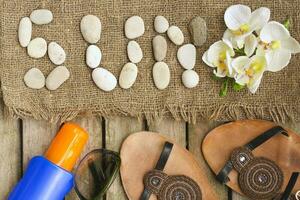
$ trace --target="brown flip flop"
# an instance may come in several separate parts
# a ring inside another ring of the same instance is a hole
[[[157,133],[149,132],[140,132],[131,135],[123,142],[120,153],[122,162],[120,170],[123,186],[128,198],[131,200],[136,200],[157,199],[161,200],[174,199],[199,200],[203,199],[212,200],[217,200],[217,196],[210,186],[204,170],[199,167],[198,163],[192,154],[172,141]]]
[[[300,181],[298,177],[300,170],[300,138],[296,133],[291,130],[283,128],[269,121],[255,120],[245,120],[225,124],[216,128],[209,133],[204,140],[202,146],[202,152],[208,164],[215,173],[219,181],[225,184],[235,191],[252,199],[274,199],[279,200],[296,199],[296,195],[300,195]]]

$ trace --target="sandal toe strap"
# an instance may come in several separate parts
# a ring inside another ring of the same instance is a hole
[[[280,133],[281,134],[288,137],[288,135],[287,131],[280,126],[276,126],[272,128],[263,133],[255,138],[245,145],[243,146],[251,151],[252,151],[256,148],[264,143],[274,136]],[[228,174],[232,171],[233,167],[233,166],[230,160],[226,162],[226,163],[219,173],[217,175],[217,180],[222,183],[226,183],[231,180],[228,178]]]
[[[172,150],[173,146],[173,144],[169,142],[165,142],[163,149],[160,155],[160,157],[155,167],[155,171],[156,170],[164,171],[163,170],[167,162]],[[144,188],[144,190],[141,196],[140,195],[140,200],[148,200],[150,197],[152,193],[146,188]]]

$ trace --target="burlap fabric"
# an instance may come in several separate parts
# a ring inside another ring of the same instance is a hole
[[[292,16],[293,22],[291,33],[299,42],[300,38],[300,0],[269,0],[265,1],[239,0],[158,0],[154,1],[144,0],[60,0],[43,1],[33,0],[2,0],[1,7],[1,84],[4,100],[10,113],[22,117],[31,116],[38,119],[46,119],[51,121],[66,120],[74,117],[79,114],[98,114],[103,116],[120,115],[136,116],[141,118],[145,116],[149,120],[169,115],[177,119],[183,119],[190,122],[202,118],[206,118],[228,120],[246,118],[272,119],[276,121],[300,120],[300,76],[299,69],[300,55],[294,56],[289,66],[279,73],[265,73],[260,89],[254,96],[246,90],[239,93],[229,91],[228,97],[219,97],[220,82],[211,79],[212,69],[204,65],[201,59],[203,52],[214,42],[220,39],[225,29],[223,18],[225,9],[232,4],[243,3],[248,5],[255,9],[261,6],[268,6],[272,12],[272,19],[282,21],[288,16]],[[153,29],[153,20],[156,15],[163,15],[169,19],[170,24],[179,26],[183,30],[185,37],[185,43],[191,42],[188,30],[188,24],[193,17],[200,16],[207,20],[208,32],[208,40],[205,45],[197,50],[197,62],[195,70],[200,74],[200,85],[193,89],[186,89],[181,82],[181,75],[183,71],[176,58],[177,47],[168,41],[168,53],[165,61],[170,66],[171,74],[171,81],[169,86],[166,90],[160,91],[155,88],[152,78],[152,67],[154,62],[151,44],[152,39],[156,34]],[[124,35],[124,23],[127,18],[133,15],[139,15],[145,20],[146,32],[142,37],[137,39],[144,52],[144,58],[138,65],[139,72],[137,80],[133,88],[129,90],[124,90],[118,87],[112,92],[106,93],[96,87],[91,78],[91,70],[85,65],[85,52],[88,45],[83,39],[79,27],[81,18],[88,14],[98,15],[102,22],[103,28],[101,40],[97,45],[101,48],[103,55],[102,65],[118,77],[123,66],[128,60],[126,53],[126,46],[128,42]],[[20,47],[17,38],[17,31],[19,20],[24,16],[29,16],[32,10],[39,8],[48,8],[54,13],[54,19],[51,24],[41,26],[33,25],[33,37],[44,37],[48,42],[55,41],[62,45],[68,54],[65,64],[71,72],[71,78],[60,88],[56,91],[48,91],[47,89],[33,90],[26,87],[22,79],[26,71],[32,67],[38,67],[47,76],[55,66],[50,62],[47,56],[41,59],[33,59],[28,56],[25,48]]]

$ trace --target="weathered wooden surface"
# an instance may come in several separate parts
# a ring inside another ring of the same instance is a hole
[[[235,200],[249,200],[249,198],[242,196],[240,194],[233,192],[232,193],[232,199]]]
[[[158,132],[163,134],[167,137],[174,139],[175,142],[179,144],[183,147],[186,147],[187,142],[186,133],[186,124],[185,122],[181,122],[175,121],[171,119],[167,119],[159,121],[152,123],[154,124],[149,124],[149,131]]]
[[[44,153],[47,149],[50,143],[54,137],[59,127],[59,125],[54,124],[50,124],[47,122],[43,121],[39,121],[32,119],[25,119],[27,120],[23,120],[23,125],[22,136],[23,146],[22,153],[23,161],[22,166],[23,164],[23,170],[25,171],[29,160],[33,157],[39,155],[43,155]]]
[[[109,119],[106,119],[105,134],[106,141],[105,145],[107,149],[113,150],[118,152],[120,149],[122,142],[126,137],[132,133],[144,130],[145,126],[143,122],[133,118],[117,117]],[[107,193],[106,198],[108,200],[127,199],[124,190],[123,191],[121,180],[119,175],[118,175],[115,181],[111,186]]]
[[[123,140],[132,133],[144,130],[159,132],[173,139],[182,146],[190,150],[197,158],[201,167],[203,167],[219,196],[220,200],[224,200],[228,199],[228,189],[224,186],[217,184],[214,176],[205,162],[200,149],[202,141],[206,134],[215,127],[222,124],[218,122],[204,121],[199,122],[195,125],[190,125],[184,122],[175,121],[171,119],[167,119],[160,121],[156,121],[150,124],[145,121],[140,121],[134,118],[126,117],[118,117],[103,119],[100,117],[83,117],[73,120],[89,132],[90,138],[86,148],[81,157],[91,150],[104,147],[111,150],[119,151]],[[46,122],[31,119],[19,120],[4,117],[3,106],[3,102],[0,102],[0,132],[1,136],[0,145],[0,156],[1,162],[6,164],[0,164],[0,199],[6,199],[8,194],[21,176],[22,171],[26,170],[28,162],[33,156],[43,154],[48,147],[51,141],[59,128],[59,124],[50,124]],[[106,200],[120,200],[127,199],[122,187],[119,175],[106,194]],[[283,125],[296,131],[300,132],[300,124],[290,124]],[[77,200],[79,199],[73,190],[66,198],[66,200]],[[248,199],[232,192],[232,200],[246,200]]]
[[[21,153],[21,136],[19,131],[20,129],[19,122],[21,121],[15,119],[9,118],[5,118],[4,112],[3,102],[1,98],[0,103],[0,199],[6,199],[10,191],[20,177],[22,172],[21,165],[22,167],[21,158],[22,158]]]

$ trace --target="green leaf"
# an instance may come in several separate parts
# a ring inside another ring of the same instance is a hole
[[[212,79],[218,81],[222,80],[222,78],[217,76],[214,74],[213,73]]]
[[[228,91],[229,79],[226,79],[222,84],[221,89],[219,95],[221,97],[222,97],[226,96]]]
[[[291,25],[290,21],[290,17],[286,17],[288,18],[283,22],[284,27],[288,30],[289,30]]]
[[[243,85],[241,85],[235,82],[233,85],[233,90],[235,91],[239,91],[245,88],[245,86]]]

